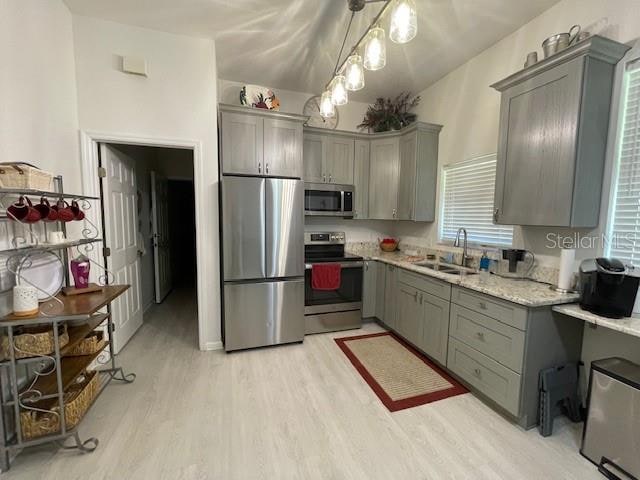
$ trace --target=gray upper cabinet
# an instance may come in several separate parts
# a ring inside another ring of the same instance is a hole
[[[400,166],[398,195],[397,218],[401,220],[424,221],[435,221],[436,191],[438,159],[438,145],[440,126],[421,123],[417,123],[413,130],[402,135],[400,139]]]
[[[303,155],[304,173],[303,177],[305,182],[316,183],[321,183],[324,181],[323,174],[324,164],[326,156],[325,150],[326,144],[322,135],[304,133],[303,150]]]
[[[615,65],[630,47],[605,38],[594,36],[554,56],[544,60],[493,85],[501,94],[500,124],[494,207],[494,222],[501,224],[580,227],[595,227],[598,223],[610,104]]]
[[[236,174],[257,175],[261,173],[263,162],[263,122],[261,118],[255,116],[228,112],[223,112],[221,117],[222,139],[222,170],[224,174]]]
[[[293,121],[277,119],[264,118],[264,173],[269,176],[302,178],[303,174],[303,162],[301,161],[303,154],[303,132],[302,123]]]
[[[223,174],[301,178],[303,174],[303,123],[306,118],[298,115],[286,114],[230,105],[220,105],[222,155],[221,162]]]
[[[369,140],[363,140],[355,139],[354,170],[354,187],[355,191],[354,208],[354,219],[368,219],[369,189],[370,163],[370,144]]]
[[[375,139],[370,142],[370,168],[369,191],[369,219],[397,219],[397,204],[399,169],[399,138],[395,136],[389,138]]]
[[[354,178],[354,137],[342,134],[318,132],[319,128],[304,132],[303,152],[304,166],[304,181],[314,183],[330,183],[352,185]]]
[[[304,128],[304,178],[306,182],[325,183],[353,184],[355,188],[354,207],[354,218],[361,219],[435,221],[435,212],[439,132],[443,126],[421,122],[417,122],[402,130],[377,134],[364,134],[339,131],[327,132],[317,128]]]
[[[349,137],[335,136],[328,136],[326,139],[327,144],[326,151],[325,173],[327,182],[339,184],[352,185],[354,178],[354,139]]]

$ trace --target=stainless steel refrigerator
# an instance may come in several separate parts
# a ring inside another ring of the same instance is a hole
[[[256,177],[222,176],[222,232],[224,327],[225,350],[229,351],[278,344],[303,341],[304,331],[304,184],[301,180]]]

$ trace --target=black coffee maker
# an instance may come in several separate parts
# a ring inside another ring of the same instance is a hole
[[[640,281],[637,274],[626,267],[622,261],[614,258],[604,258],[600,258],[584,260],[580,266],[580,289],[581,295],[580,304],[581,308],[606,317],[615,318],[628,317],[632,314]]]

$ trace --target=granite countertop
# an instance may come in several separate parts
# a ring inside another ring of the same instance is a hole
[[[568,305],[559,305],[552,308],[553,311],[569,316],[577,318],[587,322],[593,324],[634,336],[640,337],[640,317],[629,317],[617,319],[609,318],[584,310],[577,304],[572,304]]]
[[[534,307],[563,304],[576,302],[579,298],[579,294],[564,294],[553,291],[548,284],[538,282],[530,280],[520,280],[504,278],[494,275],[487,279],[483,279],[481,275],[452,275],[415,265],[421,258],[407,255],[401,252],[383,252],[377,249],[362,249],[352,252],[362,256],[367,259],[379,261],[435,278],[498,298],[529,307]]]

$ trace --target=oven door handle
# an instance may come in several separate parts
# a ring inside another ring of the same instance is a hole
[[[351,262],[338,262],[341,267],[341,268],[345,269],[350,268],[362,268],[363,266],[363,262],[361,261],[355,261]],[[305,270],[309,270],[312,269],[313,264],[307,263],[305,263]],[[322,262],[325,263],[330,263],[328,262]]]

